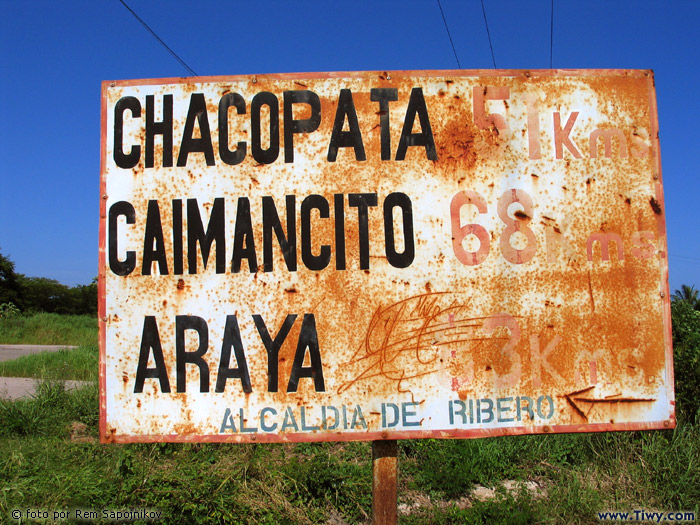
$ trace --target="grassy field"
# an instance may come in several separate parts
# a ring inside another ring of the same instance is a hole
[[[98,344],[97,325],[97,318],[89,316],[80,316],[40,313],[29,316],[19,315],[0,319],[0,344],[72,345],[80,346],[87,345],[94,345]]]
[[[98,344],[97,319],[87,316],[65,316],[41,313],[28,316],[17,316],[6,318],[0,318],[0,344],[75,345],[77,349],[63,350],[24,356],[11,361],[0,362],[0,376],[11,377],[29,377],[54,380],[97,380],[99,355]]]
[[[24,356],[10,361],[0,362],[0,377],[27,377],[54,380],[97,380],[98,376],[99,350],[97,344],[91,344],[68,350],[61,350],[54,352],[46,352]]]
[[[67,392],[59,381],[44,381],[35,397],[14,402],[0,401],[0,522],[12,523],[11,510],[29,508],[54,510],[148,508],[161,512],[165,523],[332,523],[369,523],[371,514],[371,444],[363,442],[298,444],[164,444],[101,445],[98,441],[98,393],[96,383],[79,390]],[[643,432],[526,436],[470,440],[416,440],[399,442],[400,524],[513,523],[599,523],[598,512],[685,511],[700,516],[700,425],[682,419],[675,430]],[[65,376],[76,377],[83,366],[96,366],[94,339],[79,349],[95,360],[92,365],[75,365],[80,360],[67,360]]]
[[[36,398],[0,405],[0,521],[16,508],[87,509],[140,507],[160,510],[170,523],[367,523],[371,512],[371,449],[369,443],[328,443],[288,445],[182,444],[103,445],[98,443],[98,397],[96,385],[66,393],[60,383],[44,383]],[[700,517],[700,432],[697,427],[682,423],[675,431],[510,437],[479,440],[420,440],[400,442],[400,523],[598,523],[597,511],[691,511]],[[495,489],[492,498],[478,497],[473,491],[478,484]]]

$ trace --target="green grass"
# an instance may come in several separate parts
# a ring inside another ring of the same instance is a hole
[[[49,345],[74,345],[79,346],[94,345],[98,344],[98,327],[96,318],[89,316],[60,315],[56,314],[39,313],[26,316],[12,316],[0,319],[0,344],[26,344]]]
[[[29,507],[49,509],[152,508],[163,512],[166,523],[324,523],[333,517],[352,523],[368,523],[371,515],[371,447],[369,443],[236,444],[172,444],[166,443],[119,445],[98,443],[98,394],[96,384],[76,391],[65,391],[60,382],[43,382],[35,398],[12,402],[0,400],[0,522],[6,519],[12,509]],[[400,442],[400,502],[411,503],[419,495],[427,503],[400,516],[400,524],[505,523],[598,523],[597,511],[653,511],[692,510],[700,517],[700,428],[684,422],[675,430],[646,432],[526,436],[468,440],[417,440]],[[497,488],[495,498],[481,501],[470,496],[476,484]],[[539,489],[534,493],[524,489],[505,490],[504,481],[535,481]]]
[[[24,356],[11,361],[0,362],[0,376],[9,377],[28,377],[52,380],[96,380],[99,373],[98,364],[99,358],[97,324],[97,320],[89,316],[64,316],[56,314],[39,313],[28,316],[14,316],[0,319],[0,344],[74,345],[79,348],[54,352],[45,352]]]
[[[652,511],[691,510],[700,518],[700,428],[689,424],[680,424],[677,429],[668,431],[526,436],[467,441],[415,441],[402,443],[407,456],[403,469],[409,471],[409,491],[421,490],[431,494],[436,504],[408,519],[405,523],[596,523],[598,511],[631,511],[637,509]],[[444,503],[463,495],[477,484],[499,488],[505,480],[536,481],[541,488],[535,495],[525,490],[507,492],[502,490],[493,500],[473,502],[466,508]]]
[[[93,318],[73,317],[72,337],[57,344],[81,344],[77,350],[35,355],[0,364],[0,375],[28,375],[45,378],[34,398],[0,402],[0,523],[10,522],[10,510],[20,508],[63,509],[150,508],[163,512],[163,523],[340,523],[369,523],[371,519],[371,445],[367,442],[280,444],[157,444],[103,445],[98,442],[98,409],[96,324]],[[519,436],[473,440],[416,440],[399,442],[399,502],[412,505],[400,515],[400,524],[516,523],[598,523],[597,511],[692,511],[700,518],[700,426],[693,417],[681,418],[675,430],[636,432]],[[54,319],[35,316],[21,320],[22,343],[42,325],[62,324]],[[61,382],[47,379],[93,379],[89,387],[67,392]],[[495,498],[480,500],[472,493],[477,484],[496,489]],[[697,395],[682,382],[682,391],[697,404]],[[0,323],[0,334],[7,334],[7,322]],[[526,489],[525,482],[535,483],[536,491]]]
[[[20,357],[10,361],[0,362],[0,377],[27,377],[52,380],[97,380],[99,373],[99,350],[97,344],[92,344],[68,350],[61,350],[54,352],[44,352]]]
[[[13,402],[0,402],[0,417],[5,423],[0,429],[0,520],[6,518],[12,509],[29,507],[46,509],[150,507],[164,512],[165,523],[318,523],[335,508],[355,521],[365,519],[370,505],[371,475],[368,443],[287,445],[161,444],[101,445],[96,441],[98,426],[97,416],[98,400],[96,387],[67,392],[58,383],[46,383],[39,391],[36,398]],[[85,425],[80,435],[70,434],[77,424]]]

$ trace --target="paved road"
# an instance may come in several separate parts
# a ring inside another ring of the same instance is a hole
[[[77,348],[76,346],[64,345],[8,345],[4,344],[0,346],[0,362],[5,361],[12,360],[24,355],[34,354],[48,351],[53,352],[63,349],[72,349]]]
[[[0,377],[0,398],[14,400],[34,395],[39,381],[35,379],[29,378]],[[8,361],[22,356],[44,352],[57,351],[63,349],[72,349],[77,347],[68,345],[0,345],[0,361]],[[88,383],[81,381],[64,381],[65,385],[67,389],[77,388]]]
[[[40,380],[29,378],[18,378],[0,377],[0,399],[4,399],[15,400],[34,395]],[[68,380],[63,382],[67,390],[78,388],[88,384],[90,382],[80,381],[72,381]]]

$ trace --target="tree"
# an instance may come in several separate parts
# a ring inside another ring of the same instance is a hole
[[[28,277],[21,275],[19,280],[22,288],[22,310],[30,312],[67,313],[73,313],[74,307],[69,287],[53,279],[41,277]]]
[[[672,329],[673,337],[676,404],[679,419],[683,419],[692,423],[700,423],[700,311],[696,310],[690,301],[675,298],[671,305],[672,317]]]
[[[681,288],[676,290],[672,297],[672,301],[683,301],[687,302],[696,310],[700,310],[700,292],[695,289],[694,285],[689,286],[684,284]]]
[[[21,287],[18,281],[18,276],[15,272],[15,266],[13,261],[0,253],[0,304],[9,303],[19,306],[21,291]]]
[[[10,304],[24,312],[42,312],[79,315],[95,315],[97,311],[97,277],[88,285],[78,285],[74,287],[67,286],[53,279],[41,277],[29,277],[15,272],[15,263],[0,253],[0,305]]]
[[[72,313],[79,315],[97,315],[97,305],[98,301],[97,294],[97,279],[94,278],[90,285],[77,285],[69,290],[74,311]]]

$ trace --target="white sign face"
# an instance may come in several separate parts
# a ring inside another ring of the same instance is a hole
[[[674,426],[673,383],[665,226],[653,77],[650,71],[486,71],[372,72],[122,81],[103,83],[100,252],[101,434],[103,441],[313,441],[495,436],[504,434],[649,429]]]

